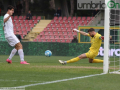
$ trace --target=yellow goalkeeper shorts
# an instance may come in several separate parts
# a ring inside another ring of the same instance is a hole
[[[99,54],[94,52],[93,52],[89,50],[87,53],[85,53],[87,57],[88,58],[93,59]]]

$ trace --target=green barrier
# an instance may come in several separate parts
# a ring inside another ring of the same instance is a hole
[[[0,25],[0,31],[4,30],[3,29],[2,25],[1,27]]]
[[[54,43],[50,42],[52,43],[46,42],[22,42],[24,53],[26,55],[44,55],[44,54],[46,50],[50,50],[52,51],[52,55],[55,56],[77,56],[83,53],[85,53],[90,49],[88,48],[92,45],[89,43]],[[0,45],[0,55],[8,55],[12,52],[11,51],[14,47],[9,46],[9,44],[8,43],[3,41],[3,43],[1,40]],[[117,55],[115,56],[120,56],[120,49],[118,48],[120,48],[117,44],[115,47],[113,46],[110,47],[111,55],[112,56]],[[105,55],[103,54],[103,50],[102,48],[99,52],[99,55],[101,56]],[[101,49],[103,46],[102,44]]]
[[[5,16],[0,16],[0,20],[3,20],[3,17]]]
[[[51,50],[54,57],[55,56],[77,56],[83,53],[87,52],[90,46],[90,44],[86,44],[82,43],[84,44],[76,43],[54,43],[50,42],[52,43],[47,42],[41,43],[43,42],[22,42],[24,53],[26,55],[44,55],[46,49],[47,50]],[[0,51],[0,55],[9,55],[11,51],[13,48],[14,47],[8,46],[10,45],[6,42],[0,42],[0,46],[1,50]]]

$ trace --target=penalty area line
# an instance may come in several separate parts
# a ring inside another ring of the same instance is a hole
[[[100,73],[102,74],[97,74],[84,76],[71,78],[58,80],[45,82],[41,83],[30,84],[28,85],[18,86],[15,88],[22,88],[34,86],[40,85],[51,84],[61,82],[73,80],[85,78],[97,76],[104,75],[106,73]]]

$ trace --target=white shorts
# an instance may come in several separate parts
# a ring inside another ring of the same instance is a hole
[[[10,46],[14,46],[18,43],[20,42],[16,36],[14,35],[7,37],[6,39]]]

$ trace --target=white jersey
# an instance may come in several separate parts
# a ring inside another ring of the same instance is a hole
[[[4,30],[5,38],[9,37],[14,35],[13,26],[12,20],[11,17],[4,23]],[[8,17],[9,15],[10,14],[5,14],[4,17],[4,19]]]

